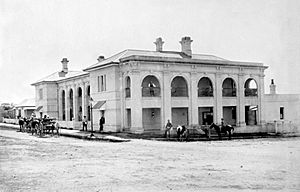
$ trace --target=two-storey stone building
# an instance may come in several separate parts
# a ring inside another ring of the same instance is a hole
[[[106,120],[104,131],[126,131],[137,132],[162,130],[168,119],[175,125],[188,125],[188,126],[209,124],[213,122],[220,123],[222,117],[226,123],[234,125],[238,131],[244,131],[251,126],[251,130],[258,131],[262,129],[265,121],[264,112],[264,71],[267,67],[261,63],[229,61],[212,55],[196,54],[192,53],[191,45],[192,41],[190,37],[183,37],[180,42],[182,51],[163,51],[163,42],[160,37],[154,42],[157,49],[153,51],[137,50],[125,50],[106,59],[100,56],[97,63],[88,67],[82,71],[69,71],[67,58],[62,60],[63,69],[34,83],[36,90],[36,101],[37,111],[40,115],[47,114],[57,118],[63,126],[80,128],[83,116],[87,116],[89,120],[93,119],[94,127],[98,127],[99,118],[103,115]]]

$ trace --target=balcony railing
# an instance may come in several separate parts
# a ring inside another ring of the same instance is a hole
[[[250,89],[252,88],[245,88],[245,95],[246,97],[253,96],[257,96],[258,94],[257,93],[257,89],[252,89],[254,88]]]
[[[222,91],[222,96],[225,97],[236,97],[236,88],[223,88]]]
[[[143,87],[142,90],[142,97],[160,97],[160,87]]]
[[[210,88],[198,88],[198,97],[213,97],[213,90]]]
[[[125,88],[125,96],[126,98],[130,98],[131,96],[130,88]]]
[[[172,87],[171,94],[172,97],[188,97],[187,89],[184,87]]]

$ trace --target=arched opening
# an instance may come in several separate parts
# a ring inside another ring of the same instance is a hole
[[[251,96],[255,96],[259,95],[257,93],[257,84],[255,80],[251,78],[250,79],[246,79],[248,80],[246,81],[244,86],[245,90],[244,93],[246,98],[247,97]]]
[[[65,92],[63,89],[62,94],[62,120],[65,121],[66,119],[66,107],[65,96]]]
[[[200,79],[198,83],[198,97],[212,97],[213,95],[213,88],[212,83],[210,79],[206,77],[204,77]]]
[[[174,97],[188,97],[188,87],[186,81],[183,77],[179,76],[175,77],[172,81],[171,86],[171,96]]]
[[[70,115],[69,118],[70,116],[69,120],[72,121],[74,116],[72,115],[74,115],[73,108],[73,91],[74,90],[70,89],[69,94],[69,104],[70,108],[69,106],[69,113]]]
[[[125,79],[125,96],[126,98],[130,98],[131,96],[131,88],[130,90],[131,86],[131,80],[129,76],[128,75]]]
[[[236,85],[233,79],[231,78],[227,78],[223,81],[222,88],[222,96],[225,97],[236,97]]]
[[[83,117],[82,116],[82,89],[80,86],[77,91],[78,98],[77,101],[78,117],[78,121],[82,121]]]
[[[91,114],[90,101],[91,97],[90,92],[90,86],[87,86],[86,91],[87,91],[87,95],[86,99],[87,109],[86,107],[87,112],[86,117],[87,115],[87,120],[90,121],[91,119]]]
[[[160,85],[158,80],[155,76],[151,75],[147,75],[143,80],[142,85],[142,97],[159,97],[160,95]]]

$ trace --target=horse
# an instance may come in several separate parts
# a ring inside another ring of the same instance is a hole
[[[219,126],[214,123],[212,123],[209,128],[210,129],[214,128],[216,131],[220,140],[222,139],[221,133],[225,133],[226,135],[228,132],[229,138],[229,140],[231,140],[231,136],[234,130],[234,129],[231,125]]]
[[[59,136],[60,135],[59,132],[60,126],[58,122],[56,122],[51,125],[52,127],[52,136],[54,134],[54,130],[55,130],[57,135]]]
[[[187,129],[184,125],[180,126],[180,125],[176,128],[177,132],[177,137],[178,141],[183,141],[184,137],[186,141],[188,137],[188,131]]]

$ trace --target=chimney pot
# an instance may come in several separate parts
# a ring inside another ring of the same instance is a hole
[[[103,56],[99,56],[97,60],[99,61],[97,62],[100,62],[104,60],[106,58]]]
[[[270,87],[270,94],[276,94],[276,85],[274,83],[274,79],[271,79],[271,83],[269,87]]]
[[[63,58],[61,62],[62,64],[62,72],[68,73],[68,62],[69,62],[67,58]]]
[[[187,37],[182,37],[181,42],[180,40],[181,47],[181,51],[187,55],[187,56],[192,57],[191,43],[194,41],[189,37],[185,36]]]
[[[159,37],[159,39],[158,37],[154,43],[156,46],[156,51],[160,52],[164,49],[162,47],[164,42],[164,40],[163,42],[161,37]]]

